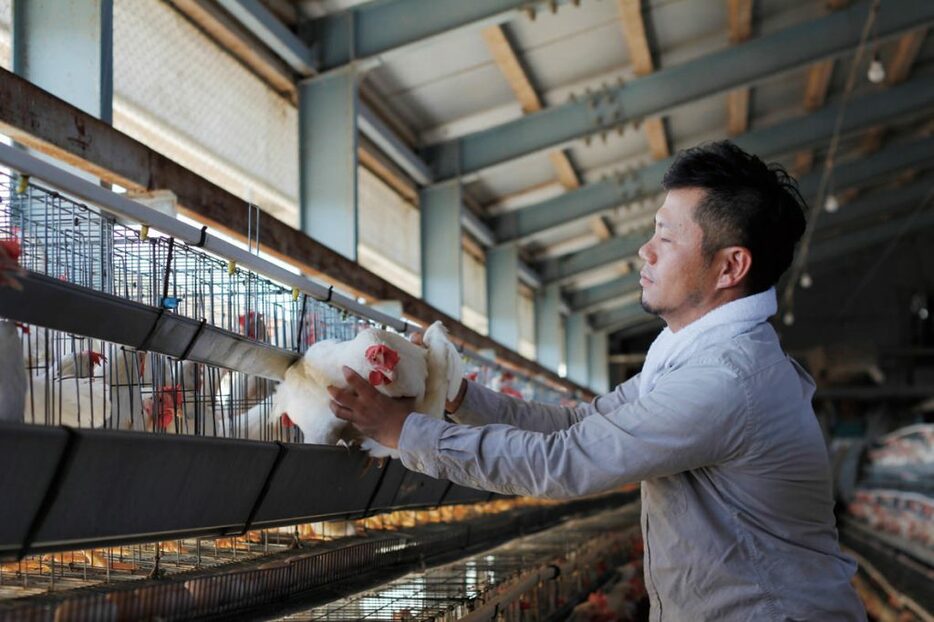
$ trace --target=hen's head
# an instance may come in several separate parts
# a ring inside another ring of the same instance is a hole
[[[168,429],[175,417],[179,416],[182,410],[184,402],[183,392],[179,385],[164,386],[156,390],[153,397],[145,399],[143,406],[145,412],[153,421],[156,428],[160,430]]]
[[[371,385],[376,386],[387,384],[391,384],[395,379],[395,370],[400,358],[398,352],[384,344],[369,346],[365,352],[365,357],[369,371],[367,375],[368,380]]]
[[[89,363],[92,368],[100,365],[106,361],[106,356],[99,352],[90,350],[87,352]]]
[[[18,239],[12,238],[10,239],[0,239],[0,286],[9,286],[15,289],[21,289],[19,282],[15,277],[22,275],[24,271],[19,264],[19,259],[22,251],[20,243]]]
[[[263,314],[251,310],[245,314],[241,314],[238,319],[241,334],[253,339],[258,339],[265,336],[266,329]]]

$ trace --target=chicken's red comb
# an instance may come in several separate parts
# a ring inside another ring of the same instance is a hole
[[[287,413],[283,413],[280,417],[280,421],[284,428],[288,429],[297,426],[291,419]]]
[[[107,360],[105,355],[101,353],[89,350],[88,355],[90,361],[92,365],[96,366]]]
[[[0,239],[0,245],[5,253],[7,255],[14,261],[18,261],[21,254],[21,245],[18,239],[12,238],[14,239]]]
[[[398,363],[400,358],[397,352],[385,344],[379,344],[368,347],[365,353],[366,360],[379,369],[385,369],[392,371]]]

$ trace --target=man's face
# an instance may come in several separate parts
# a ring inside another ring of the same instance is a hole
[[[669,191],[663,204],[656,213],[656,224],[654,236],[639,249],[639,256],[645,263],[641,270],[642,306],[647,312],[660,316],[674,332],[706,313],[717,287],[717,266],[706,261],[702,251],[703,232],[693,218],[694,210],[704,197],[703,189],[687,188]]]

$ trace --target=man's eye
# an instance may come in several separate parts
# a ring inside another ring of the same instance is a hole
[[[662,242],[668,243],[672,240],[670,240],[666,238],[660,238],[661,243]]]

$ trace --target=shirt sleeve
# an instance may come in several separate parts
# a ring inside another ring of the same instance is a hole
[[[595,412],[566,429],[548,432],[524,430],[501,424],[473,427],[453,424],[414,413],[407,418],[398,445],[402,462],[408,468],[464,485],[502,493],[554,498],[569,498],[614,489],[625,483],[663,476],[725,461],[738,452],[744,434],[743,425],[747,402],[744,390],[734,375],[713,367],[674,371],[659,379],[654,390],[607,413]]]
[[[614,391],[597,397],[589,403],[583,403],[571,408],[524,401],[492,390],[477,383],[468,381],[468,385],[463,402],[458,409],[451,417],[455,422],[468,425],[479,426],[499,423],[534,432],[552,432],[566,429],[596,412],[610,412],[623,403],[633,400],[638,392],[638,375],[617,387]]]

